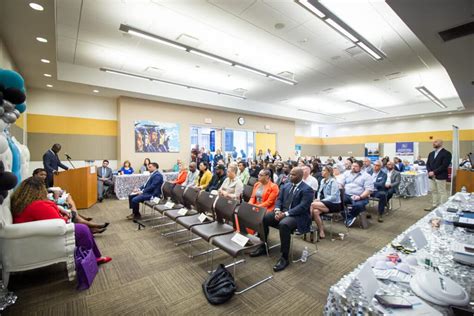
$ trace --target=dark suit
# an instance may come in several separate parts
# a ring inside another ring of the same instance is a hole
[[[138,194],[129,195],[129,208],[133,210],[133,214],[136,216],[140,216],[139,209],[139,203],[149,200],[154,197],[161,197],[162,193],[161,190],[163,183],[163,176],[157,169],[150,177],[145,184],[140,187],[142,193],[137,195]]]
[[[210,192],[213,190],[219,190],[219,189],[223,183],[226,178],[226,175],[219,176],[216,174],[214,174],[210,182],[205,191]]]
[[[307,184],[302,181],[295,190],[291,193],[293,187],[293,183],[287,183],[281,187],[278,198],[276,202],[275,209],[279,209],[283,212],[288,212],[288,215],[279,221],[275,220],[275,211],[266,214],[263,221],[265,236],[265,240],[267,240],[269,231],[269,226],[271,226],[279,229],[280,233],[281,253],[284,258],[288,259],[289,250],[290,246],[291,234],[295,229],[302,233],[309,232],[312,219],[311,218],[310,207],[314,197],[314,191]]]
[[[430,177],[430,184],[432,195],[432,206],[434,207],[447,201],[446,182],[448,178],[448,168],[451,163],[452,157],[450,152],[443,148],[442,148],[435,157],[435,151],[431,152],[428,156],[426,167],[428,172],[434,172],[434,177]]]
[[[111,168],[107,167],[99,167],[97,168],[98,188],[98,197],[103,199],[103,195],[106,189],[113,185],[112,179],[113,177],[113,173]],[[105,178],[107,180],[100,180],[101,178]]]
[[[375,189],[371,194],[371,196],[376,198],[379,200],[378,203],[378,212],[381,216],[384,212],[384,210],[387,203],[387,194],[385,184],[387,180],[387,174],[382,171],[380,171],[374,179],[374,189]],[[374,172],[375,175],[375,169],[373,172]]]
[[[60,167],[65,170],[68,170],[68,167],[61,163],[60,159],[59,159],[58,155],[51,150],[48,150],[43,156],[43,161],[44,169],[46,170],[47,174],[47,183],[48,187],[52,187],[53,185],[53,175],[54,171],[58,171],[59,167]]]

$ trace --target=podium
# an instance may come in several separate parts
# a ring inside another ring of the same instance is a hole
[[[56,175],[54,175],[54,185],[62,188],[71,194],[78,209],[82,209],[89,208],[97,202],[97,170],[96,166],[88,166],[86,167],[71,169],[63,171]]]

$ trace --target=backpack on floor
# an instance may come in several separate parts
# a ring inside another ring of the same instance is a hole
[[[233,275],[227,270],[223,264],[220,264],[216,270],[210,275],[202,285],[203,291],[209,303],[216,305],[224,303],[230,299],[234,295],[236,288]]]

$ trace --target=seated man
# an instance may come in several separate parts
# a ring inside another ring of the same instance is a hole
[[[250,176],[249,171],[245,162],[246,161],[241,161],[239,162],[238,163],[238,171],[237,176],[241,181],[244,184],[242,185],[246,185],[248,183]]]
[[[199,175],[199,171],[197,170],[197,166],[195,162],[191,162],[189,165],[189,170],[187,173],[186,179],[183,183],[182,185],[186,186],[186,187],[195,185],[195,181],[198,177]]]
[[[225,170],[225,166],[223,165],[216,165],[215,169],[215,173],[212,177],[211,181],[207,187],[206,190],[207,192],[211,192],[214,190],[219,190],[226,178]]]
[[[263,221],[265,236],[260,236],[265,242],[268,238],[269,226],[278,228],[280,233],[281,253],[281,257],[273,268],[275,272],[284,270],[289,264],[289,253],[290,249],[291,233],[296,229],[301,232],[308,232],[312,221],[311,217],[310,208],[314,196],[314,192],[307,184],[302,181],[303,177],[303,170],[299,167],[294,167],[290,173],[290,182],[283,186],[280,191],[275,207],[274,211],[266,214]],[[254,257],[266,254],[265,246],[261,246],[249,255]]]
[[[387,205],[393,195],[399,192],[398,189],[401,181],[401,177],[400,173],[396,170],[393,162],[389,161],[386,166],[387,168],[387,179],[385,185],[386,190],[387,188]]]
[[[373,181],[371,176],[367,173],[361,172],[362,162],[360,161],[356,161],[351,165],[351,170],[344,173],[344,204],[352,204],[352,210],[346,219],[345,223],[347,227],[352,226],[355,221],[357,216],[363,211],[368,203],[368,198],[373,190]]]
[[[161,190],[163,183],[163,178],[162,174],[158,171],[159,167],[158,163],[153,162],[148,165],[148,171],[150,172],[150,176],[146,182],[139,189],[135,189],[129,196],[129,207],[134,212],[126,217],[128,220],[139,219],[142,217],[139,211],[139,203],[149,200],[154,197],[161,197],[162,193]]]
[[[112,169],[108,167],[109,163],[109,161],[107,160],[103,160],[102,167],[98,168],[97,167],[98,188],[98,198],[99,202],[103,202],[103,196],[105,192],[109,187],[113,185],[112,178],[113,178],[113,174]]]
[[[373,167],[372,179],[373,179],[374,188],[370,196],[378,199],[378,222],[383,222],[383,219],[382,219],[386,204],[387,204],[387,194],[385,185],[387,180],[387,175],[381,170],[382,166],[382,162],[378,160],[374,162]]]
[[[302,166],[304,172],[303,181],[310,186],[313,190],[313,191],[318,192],[318,190],[319,184],[317,179],[311,175],[311,169],[309,166],[305,165]]]
[[[276,183],[280,188],[285,184],[289,182],[289,176],[290,172],[293,167],[290,163],[285,162],[284,164],[283,162],[282,172],[279,176]]]
[[[366,157],[367,158],[364,158],[363,164],[362,171],[367,173],[371,175],[373,174],[374,170],[372,163],[370,159]]]

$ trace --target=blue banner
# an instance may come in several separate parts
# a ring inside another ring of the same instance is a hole
[[[209,150],[212,152],[215,152],[215,131],[210,131],[210,146]]]
[[[412,142],[396,142],[396,155],[414,155],[414,143]]]

